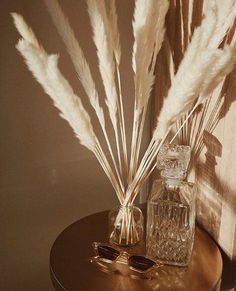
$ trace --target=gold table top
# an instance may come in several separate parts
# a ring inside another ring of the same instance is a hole
[[[165,266],[158,268],[158,277],[152,280],[138,279],[134,279],[129,276],[125,276],[118,274],[108,274],[102,271],[89,261],[93,255],[92,242],[96,241],[103,242],[107,241],[108,226],[107,211],[91,215],[75,222],[64,230],[57,238],[52,247],[50,255],[50,267],[51,277],[55,290],[82,291],[147,291],[151,290],[170,291],[170,290],[177,291],[204,291],[213,290],[217,283],[220,279],[222,271],[222,260],[220,252],[217,246],[206,232],[197,227],[195,233],[195,239],[191,261],[189,266],[185,268],[178,267]]]

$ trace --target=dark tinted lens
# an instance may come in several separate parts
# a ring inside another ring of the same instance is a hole
[[[149,259],[142,256],[131,256],[129,259],[129,265],[133,268],[137,270],[144,271],[145,271],[155,265],[155,262]]]
[[[111,247],[107,246],[105,246],[101,245],[97,247],[97,251],[99,256],[102,258],[113,261],[120,255],[119,251],[118,251],[115,249]]]

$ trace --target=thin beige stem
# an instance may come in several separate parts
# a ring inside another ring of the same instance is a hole
[[[123,192],[124,192],[124,185],[122,181],[121,180],[120,174],[117,167],[117,164],[114,157],[112,149],[110,143],[109,139],[107,135],[107,133],[104,127],[102,127],[102,128],[106,142],[111,156],[112,160],[115,170],[120,186]]]
[[[189,119],[187,123],[187,134],[186,141],[187,143],[185,144],[190,145],[190,144],[189,140],[190,142],[190,137],[192,129],[192,123],[194,112]]]
[[[139,168],[143,168],[145,163],[145,162],[148,158],[155,148],[156,141],[154,137],[153,136],[146,151],[144,155],[140,164]]]
[[[147,105],[145,105],[143,109],[142,114],[141,121],[139,129],[137,136],[137,140],[136,149],[134,155],[134,161],[133,172],[135,173],[137,169],[139,156],[140,152],[141,145],[143,132],[145,121],[147,109]]]
[[[120,117],[120,124],[122,143],[124,156],[124,160],[126,171],[127,174],[128,172],[128,161],[127,144],[126,136],[125,123],[124,116],[123,101],[121,87],[120,73],[118,64],[116,62],[116,67],[118,86],[119,94],[119,103],[118,101],[119,107],[119,112],[118,110]]]
[[[131,202],[132,203],[133,203],[135,198],[136,198],[137,194],[139,193],[143,186],[143,185],[148,178],[156,168],[157,166],[157,161],[156,161],[149,171],[148,171],[143,175],[142,176],[139,182],[134,190],[134,193],[138,193],[134,195],[133,196]]]
[[[112,183],[113,186],[116,191],[116,193],[118,197],[121,204],[124,198],[124,194],[121,189],[119,183],[118,183],[110,166],[104,153],[98,140],[97,141],[97,152],[99,155],[100,159],[99,161],[102,166],[102,164],[105,166],[106,170],[105,172]]]
[[[134,191],[135,192],[140,193],[138,192],[142,189],[143,185],[148,178],[151,174],[156,168],[157,166],[157,162],[154,163],[154,164],[148,172],[143,175],[143,176],[140,180],[140,181],[137,185],[137,186]]]
[[[139,181],[142,177],[150,168],[151,164],[152,164],[154,159],[161,147],[170,131],[170,128],[169,128],[161,140],[156,141],[154,146],[148,156],[145,160],[143,158],[142,160],[135,176],[132,182],[129,186],[127,190],[125,199],[123,204],[125,205],[134,199],[135,199],[134,195],[136,196],[138,192],[134,192],[135,188],[136,188]]]
[[[170,143],[172,143],[182,129],[185,125],[188,120],[191,116],[199,104],[198,103],[197,101],[196,103],[190,112],[187,116],[186,118],[177,131],[171,140]]]
[[[141,174],[139,175],[139,179],[143,177],[144,174],[145,176],[145,174],[150,168],[151,164],[152,164],[154,159],[157,155],[167,136],[169,132],[169,130],[165,135],[163,139],[162,140],[157,142],[154,148],[150,154],[150,155],[146,161],[145,162],[143,167],[142,168]]]
[[[136,110],[134,110],[133,125],[132,133],[131,150],[130,164],[129,171],[128,180],[128,184],[130,183],[133,177],[134,173],[134,159],[136,150],[136,146],[138,127],[138,120],[137,116],[139,115]],[[135,101],[134,108],[136,108],[136,103]]]
[[[121,155],[120,149],[119,138],[117,126],[117,125],[116,123],[116,127],[114,131],[115,132],[115,136],[117,151],[118,160],[120,172],[121,177],[123,177],[123,172],[122,168]]]
[[[107,168],[106,164],[104,162],[103,158],[98,150],[95,150],[94,153],[102,168],[107,176],[113,187],[120,203],[122,203],[123,199],[120,194],[118,188],[117,190],[117,186],[115,180],[111,175],[108,169]]]
[[[128,197],[128,203],[130,203],[130,201],[134,201],[134,200],[139,192],[139,191],[141,188],[141,187],[145,181],[144,177],[146,176],[146,172],[148,167],[150,167],[150,166],[153,161],[153,156],[154,158],[157,152],[155,151],[152,152],[152,157],[145,163],[145,167],[143,167],[141,173],[137,173],[137,174],[134,179],[132,183],[132,184],[128,190],[127,189],[128,194],[125,199]],[[123,203],[126,203],[126,199],[125,202]]]
[[[202,111],[202,107],[200,110],[201,110],[197,115],[196,111],[193,115],[192,122],[191,131],[189,139],[189,143],[191,147],[191,149],[193,149],[194,141],[194,137],[196,136],[196,132],[198,125],[197,126],[198,122],[198,117]]]

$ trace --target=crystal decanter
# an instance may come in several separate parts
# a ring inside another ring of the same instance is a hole
[[[195,222],[195,204],[196,188],[195,184],[183,181],[185,180],[188,165],[190,158],[190,147],[181,145],[170,145],[166,144],[161,149],[157,157],[157,167],[161,172],[162,179],[154,181],[151,192],[148,198],[147,209],[147,225],[146,248],[147,256],[162,263],[179,266],[187,266],[190,260],[194,240]]]

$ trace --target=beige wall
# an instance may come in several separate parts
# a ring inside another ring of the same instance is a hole
[[[1,62],[0,87],[0,130],[1,134],[0,151],[0,228],[1,232],[0,247],[1,254],[0,273],[0,290],[44,291],[52,290],[48,274],[48,259],[50,247],[58,234],[69,224],[76,220],[93,212],[109,208],[118,202],[106,177],[91,153],[81,146],[73,135],[72,131],[65,121],[61,119],[49,99],[27,69],[21,57],[14,47],[19,37],[12,23],[9,12],[13,11],[21,13],[33,28],[39,39],[49,53],[60,53],[60,67],[75,89],[86,102],[70,61],[44,6],[43,1],[37,0],[2,0],[0,21],[1,37],[0,58]],[[126,111],[130,117],[133,97],[132,88],[132,80],[130,64],[132,34],[130,29],[133,1],[121,0],[119,4],[119,23],[122,33],[123,51],[125,55],[122,65],[122,72]],[[79,39],[91,64],[96,78],[97,74],[96,60],[86,10],[85,1],[71,0],[69,1],[60,1],[73,26],[76,30]],[[144,139],[148,139],[148,128],[146,132]],[[109,128],[109,135],[112,136],[112,130]],[[128,121],[130,129],[131,117]],[[96,131],[100,128],[96,125]]]

